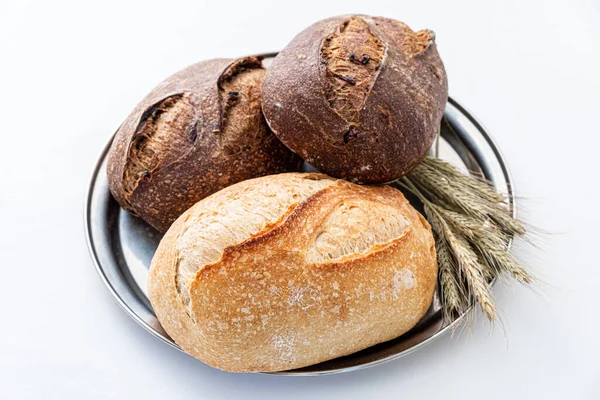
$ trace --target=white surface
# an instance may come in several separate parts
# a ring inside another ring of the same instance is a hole
[[[499,2],[419,1],[378,4],[372,1],[314,2],[206,1],[182,2],[54,2],[3,1],[0,5],[0,109],[2,113],[0,155],[0,399],[185,399],[315,399],[420,398],[505,399],[509,398],[600,399],[600,340],[597,303],[599,276],[598,150],[600,146],[597,115],[600,108],[600,5],[596,2]],[[300,30],[320,18],[350,12],[359,12],[397,18],[416,28],[435,29],[438,45],[448,72],[451,93],[477,115],[491,131],[509,163],[529,221],[553,234],[543,237],[545,252],[520,251],[545,279],[544,300],[520,287],[498,286],[496,292],[506,331],[498,324],[493,331],[480,318],[470,334],[445,338],[400,360],[360,372],[330,377],[306,378],[230,374],[211,369],[155,340],[120,309],[95,273],[84,242],[82,216],[84,190],[96,158],[109,137],[132,108],[156,83],[175,71],[197,60],[278,50]]]

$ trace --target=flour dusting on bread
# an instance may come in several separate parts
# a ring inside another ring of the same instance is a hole
[[[437,267],[430,227],[399,191],[387,186],[364,187],[318,174],[300,174],[292,173],[265,177],[236,184],[200,202],[184,214],[166,234],[158,248],[150,270],[149,291],[151,302],[163,327],[184,350],[208,364],[229,371],[278,371],[302,367],[345,355],[397,337],[412,328],[430,307],[437,278]]]

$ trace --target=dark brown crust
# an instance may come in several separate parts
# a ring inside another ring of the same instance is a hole
[[[321,172],[360,183],[379,183],[392,181],[406,174],[424,158],[436,135],[447,99],[447,81],[445,71],[434,42],[433,32],[425,31],[414,33],[404,24],[395,20],[377,17],[347,15],[320,21],[298,34],[274,60],[263,83],[263,111],[271,128],[283,142]],[[340,29],[343,24],[352,17],[360,17],[365,21],[369,29],[386,48],[375,80],[360,112],[357,132],[351,132],[352,140],[348,140],[348,133],[352,127],[329,104],[327,98],[328,78],[326,64],[321,52],[325,40]]]
[[[137,106],[117,131],[110,149],[107,168],[110,190],[121,206],[138,216],[160,231],[165,232],[173,221],[187,209],[201,199],[225,187],[240,181],[269,174],[299,170],[301,160],[285,147],[270,131],[261,116],[261,123],[267,134],[257,135],[258,141],[250,146],[243,146],[245,150],[233,154],[223,151],[221,136],[226,105],[221,102],[219,81],[245,68],[263,68],[259,57],[248,57],[239,60],[217,59],[195,64],[175,74],[160,84],[145,98]],[[149,174],[142,176],[130,193],[124,189],[124,179],[132,145],[143,131],[144,125],[154,109],[167,99],[184,95],[194,113],[185,133],[173,139],[172,146],[166,155]],[[240,146],[245,145],[249,135],[240,132],[238,140]],[[227,143],[233,143],[230,134]]]

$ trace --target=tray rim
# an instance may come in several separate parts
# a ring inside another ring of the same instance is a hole
[[[100,262],[97,250],[93,242],[91,223],[91,206],[96,179],[102,167],[115,135],[112,134],[97,160],[92,171],[85,193],[83,213],[84,219],[84,228],[87,247],[96,271],[116,302],[129,316],[154,337],[174,348],[186,354],[179,346],[162,335],[129,306],[107,277],[106,272]],[[353,366],[321,371],[308,371],[294,370],[264,373],[259,371],[259,374],[290,376],[306,376],[329,375],[337,374],[359,370],[386,363],[409,354],[429,344],[441,337],[461,323],[468,314],[473,311],[473,307],[469,307],[466,311],[451,323],[443,327],[434,334],[421,342],[409,348],[380,359]],[[516,193],[514,183],[504,157],[497,144],[479,119],[473,115],[470,111],[454,98],[449,96],[447,101],[453,106],[475,126],[494,154],[502,171],[507,188],[507,197],[513,217],[517,217]],[[267,53],[266,57],[275,55],[278,53]],[[464,143],[468,147],[472,147],[472,144]],[[511,238],[509,246],[513,245]]]

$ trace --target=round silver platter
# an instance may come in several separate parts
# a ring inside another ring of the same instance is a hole
[[[110,141],[103,151],[92,175],[85,202],[85,231],[90,252],[98,273],[114,297],[123,309],[148,332],[174,348],[181,350],[162,328],[148,300],[146,285],[148,271],[152,257],[162,235],[139,219],[122,210],[110,194],[106,173],[106,162]],[[440,137],[432,149],[433,154],[473,173],[481,175],[491,181],[497,190],[507,194],[514,211],[515,201],[510,176],[500,153],[490,136],[478,121],[456,101],[450,98],[441,124]],[[439,296],[437,292],[433,303],[424,317],[412,330],[397,338],[350,355],[307,367],[278,373],[292,375],[312,375],[341,373],[373,366],[401,357],[429,343],[451,329],[464,315],[451,322],[444,321],[441,315]]]

